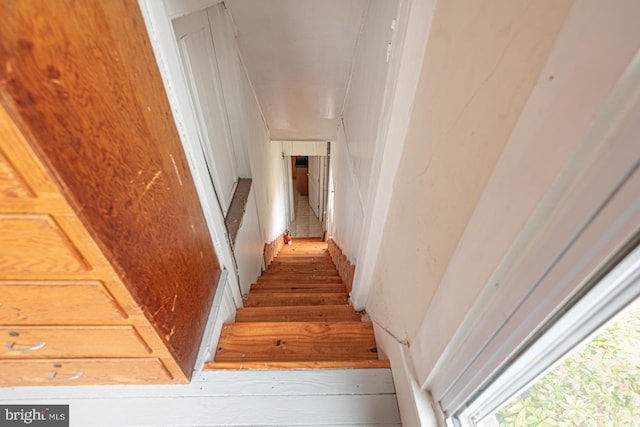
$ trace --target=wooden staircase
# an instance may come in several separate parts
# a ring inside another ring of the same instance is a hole
[[[300,238],[294,240],[292,245],[285,245],[266,271],[258,278],[244,302],[244,308],[237,310],[235,322],[224,324],[214,361],[205,365],[205,369],[284,369],[309,368],[389,368],[389,361],[379,360],[371,321],[363,322],[360,315],[349,305],[347,291],[328,253],[327,244],[316,238],[308,239]]]

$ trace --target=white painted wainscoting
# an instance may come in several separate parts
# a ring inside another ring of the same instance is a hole
[[[211,426],[370,426],[381,427],[401,426],[391,372],[387,369],[332,369],[328,370],[208,371],[197,374],[189,385],[127,386],[25,387],[0,389],[0,400],[5,404],[70,404],[70,427]]]

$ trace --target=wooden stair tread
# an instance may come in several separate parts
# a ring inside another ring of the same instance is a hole
[[[300,284],[304,283],[308,284],[319,283],[342,283],[342,279],[338,276],[309,276],[299,275],[295,276],[279,275],[271,275],[267,276],[262,276],[258,277],[257,283],[286,282]]]
[[[296,269],[292,271],[276,271],[278,270],[265,271],[260,277],[266,278],[279,277],[288,279],[300,277],[301,278],[307,277],[320,278],[330,277],[331,278],[335,277],[339,277],[337,270],[313,270],[305,271],[300,269]]]
[[[275,267],[282,266],[286,267],[290,266],[303,265],[309,265],[330,266],[335,268],[333,261],[328,253],[326,256],[311,256],[307,257],[303,256],[279,257],[275,257],[270,264],[270,268]]]
[[[355,369],[378,368],[390,368],[390,362],[387,360],[379,360],[348,361],[309,361],[287,362],[209,362],[205,364],[204,369],[209,370],[221,369],[230,370],[265,370],[288,369]]]
[[[346,288],[346,286],[342,283],[312,283],[296,282],[292,282],[285,280],[280,281],[272,280],[274,281],[266,282],[254,283],[251,287],[252,293],[254,289],[271,289],[276,290],[282,288],[287,289],[293,287],[300,289],[309,288],[323,288],[327,287],[329,288],[336,287],[340,286]]]
[[[303,293],[339,293],[346,292],[346,287],[343,285],[331,286],[331,284],[324,285],[318,284],[311,287],[307,286],[301,287],[293,285],[286,287],[279,287],[275,288],[268,285],[261,285],[251,289],[251,293],[261,294],[273,292],[288,293],[294,292]]]
[[[377,360],[377,350],[371,322],[253,322],[224,324],[215,358],[215,362],[287,362]]]
[[[332,265],[326,264],[327,265],[306,264],[282,266],[276,265],[275,267],[272,263],[267,271],[262,274],[277,273],[294,273],[298,272],[307,273],[337,273],[337,269]]]
[[[361,321],[361,316],[350,305],[323,305],[321,306],[288,306],[266,307],[247,307],[239,309],[236,314],[236,322],[308,322],[328,322],[351,321]]]
[[[327,293],[329,292],[315,293],[272,292],[268,293],[250,293],[244,301],[244,307],[288,306],[297,305],[331,305],[348,304],[348,296],[346,292],[336,293]]]
[[[329,253],[328,248],[324,247],[325,248],[299,247],[290,248],[286,247],[282,247],[284,248],[279,252],[277,257],[289,255],[304,255],[308,256],[319,255],[328,255]]]
[[[251,289],[252,293],[255,290],[265,290],[267,289],[275,291],[279,289],[283,289],[283,292],[289,290],[290,288],[305,289],[312,289],[335,288],[339,287],[346,291],[345,285],[341,283],[300,283],[293,281],[273,281],[269,282],[264,282],[256,283],[252,284]]]

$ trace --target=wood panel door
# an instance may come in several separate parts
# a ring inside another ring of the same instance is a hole
[[[300,194],[304,196],[308,195],[308,167],[296,167],[297,172],[297,176],[296,181],[297,190]]]
[[[320,196],[321,192],[320,187],[320,156],[309,156],[308,181],[308,186],[309,204],[316,217],[320,219]]]
[[[28,0],[15,2],[0,2],[0,191],[0,287],[18,292],[11,297],[25,306],[20,315],[0,315],[0,320],[32,325],[35,319],[50,324],[71,319],[74,324],[134,322],[146,339],[152,341],[157,356],[177,362],[185,378],[192,374],[221,269],[214,249],[137,1],[67,0],[46,1]],[[71,300],[53,299],[50,308],[40,299],[25,301],[21,292],[64,291]],[[86,309],[67,313],[80,301],[87,302]],[[160,368],[158,378],[173,379]]]

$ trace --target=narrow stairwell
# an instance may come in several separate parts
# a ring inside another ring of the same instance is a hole
[[[389,362],[378,358],[372,323],[361,321],[361,316],[348,304],[348,293],[328,253],[327,244],[316,238],[294,239],[293,245],[285,245],[266,271],[257,280],[244,302],[244,307],[237,311],[235,323],[227,323],[223,327],[214,361],[206,365],[206,369],[274,369],[319,368],[389,368]]]

